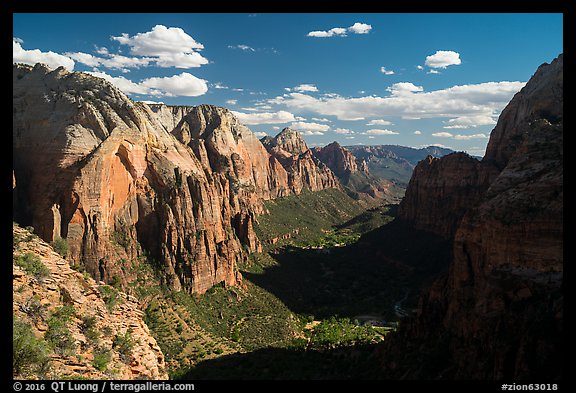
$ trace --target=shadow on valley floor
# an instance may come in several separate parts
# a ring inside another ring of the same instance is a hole
[[[238,353],[200,362],[185,374],[181,379],[200,380],[304,380],[308,379],[319,380],[376,379],[382,378],[381,368],[375,351],[376,345],[355,345],[357,346],[326,350],[311,350],[284,348],[266,348],[247,353]]]
[[[263,272],[253,273],[248,270],[241,272],[245,278],[275,295],[294,312],[306,315],[312,315],[318,320],[334,315],[351,318],[358,315],[377,315],[388,321],[397,320],[399,307],[404,311],[415,306],[421,288],[427,285],[447,268],[451,251],[449,242],[431,234],[410,229],[396,219],[389,224],[367,233],[350,246],[318,249],[286,246],[268,253],[275,261],[264,267]]]

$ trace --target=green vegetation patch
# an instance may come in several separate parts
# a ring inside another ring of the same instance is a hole
[[[27,253],[12,257],[15,265],[22,267],[27,273],[34,275],[38,279],[46,278],[50,275],[50,271],[42,262],[39,256],[31,252],[27,252]]]
[[[13,319],[13,376],[25,377],[34,376],[44,378],[50,367],[50,347],[44,339],[35,336],[30,325],[14,316]]]

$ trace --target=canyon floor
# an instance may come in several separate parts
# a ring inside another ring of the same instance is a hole
[[[419,291],[447,268],[449,248],[446,242],[432,235],[414,232],[394,221],[397,204],[387,204],[366,210],[352,203],[345,194],[337,190],[327,190],[319,192],[287,197],[268,202],[269,215],[261,216],[256,230],[264,244],[262,253],[252,253],[248,262],[239,267],[243,278],[242,287],[216,286],[203,295],[190,295],[184,292],[171,292],[159,286],[151,285],[152,275],[134,289],[146,306],[145,321],[164,352],[171,378],[212,379],[298,379],[383,378],[373,357],[376,344],[384,340],[386,335],[396,329],[402,317],[410,314],[415,307]],[[320,203],[325,209],[319,209],[314,203]]]

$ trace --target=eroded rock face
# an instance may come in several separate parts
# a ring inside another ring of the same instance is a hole
[[[398,217],[417,229],[434,233],[448,239],[452,238],[461,219],[468,209],[476,204],[486,191],[498,172],[491,166],[482,165],[479,161],[464,153],[453,153],[441,158],[437,158],[430,156],[418,163],[414,170],[404,197],[398,209]]]
[[[13,313],[17,319],[30,325],[34,334],[39,338],[44,337],[49,327],[49,318],[65,305],[74,310],[65,326],[71,337],[70,345],[74,346],[69,353],[56,352],[52,354],[47,378],[60,379],[75,377],[83,377],[87,379],[169,379],[163,353],[143,320],[143,314],[136,299],[121,292],[117,292],[116,304],[112,307],[106,304],[100,285],[91,278],[72,269],[67,261],[63,259],[47,244],[20,227],[13,225],[14,255],[16,259],[27,254],[35,256],[47,270],[46,276],[37,277],[16,263],[13,264]],[[128,336],[133,344],[128,350],[121,350],[113,343],[118,335],[122,337]],[[97,352],[109,354],[108,362],[98,368],[93,364]],[[19,375],[14,378],[29,378],[29,375]],[[89,326],[85,321],[91,321]]]
[[[396,361],[385,361],[388,372],[399,377],[408,378],[509,379],[562,378],[563,364],[563,168],[563,59],[561,55],[551,63],[540,66],[535,74],[504,110],[490,138],[486,155],[481,162],[462,166],[460,175],[456,174],[450,164],[454,159],[447,156],[434,163],[430,161],[419,166],[422,174],[415,173],[416,181],[410,183],[413,209],[433,208],[428,199],[445,194],[441,185],[457,184],[468,176],[471,184],[463,183],[452,192],[480,186],[466,209],[462,200],[458,216],[462,219],[444,217],[433,211],[419,210],[418,215],[433,214],[444,223],[439,231],[448,234],[448,224],[457,221],[454,237],[453,259],[448,276],[436,282],[432,289],[422,296],[417,317],[407,323],[398,336],[387,344],[387,355],[400,354]],[[411,360],[400,353],[421,353],[419,364],[408,365]],[[471,173],[479,173],[478,168],[489,168],[490,177],[469,177]],[[414,216],[415,222],[433,229],[431,221]],[[432,196],[418,196],[427,190]],[[424,174],[432,177],[426,181]],[[488,187],[483,184],[489,178]]]
[[[312,191],[317,191],[329,188],[341,188],[340,184],[337,178],[330,168],[313,155],[312,151],[308,148],[300,133],[289,128],[285,128],[277,135],[273,138],[269,137],[264,137],[261,141],[272,157],[279,162],[281,166],[285,169],[288,175],[288,186],[291,193],[299,194],[305,189]]]
[[[146,104],[133,102],[117,89],[102,79],[78,72],[70,73],[62,68],[53,71],[42,65],[32,67],[17,64],[14,68],[14,121],[13,136],[15,195],[18,202],[13,216],[25,225],[32,225],[42,238],[49,241],[59,236],[68,239],[70,261],[83,264],[94,278],[110,282],[113,278],[125,284],[135,278],[128,264],[145,250],[160,263],[166,283],[176,290],[182,288],[201,293],[216,283],[237,284],[242,280],[235,264],[244,257],[242,247],[257,251],[260,246],[252,227],[256,215],[263,210],[261,200],[282,195],[288,189],[286,171],[266,151],[255,137],[224,109],[205,106],[197,108],[180,107],[153,111]]]
[[[369,174],[367,164],[364,160],[357,159],[349,150],[344,148],[337,143],[339,142],[333,142],[323,147],[315,147],[313,150],[314,155],[320,159],[324,163],[340,178],[346,177],[353,173],[360,171]]]

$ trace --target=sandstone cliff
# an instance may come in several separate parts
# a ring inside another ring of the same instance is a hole
[[[36,347],[22,348],[33,343],[14,342],[15,350],[26,350],[29,359],[45,345],[46,363],[41,365],[42,372],[26,373],[28,369],[38,365],[31,363],[23,364],[15,378],[39,377],[43,373],[45,378],[58,379],[81,377],[88,379],[168,379],[164,357],[162,352],[143,321],[143,314],[136,299],[108,286],[98,284],[90,277],[72,269],[67,261],[62,258],[47,244],[26,230],[14,225],[13,230],[14,247],[13,280],[13,312],[15,324],[28,325],[32,333],[39,341]],[[15,334],[21,334],[20,330],[15,329]]]
[[[14,218],[25,225],[32,225],[39,236],[48,242],[57,237],[67,238],[69,246],[68,259],[74,263],[81,263],[94,278],[108,282],[118,280],[125,285],[135,278],[129,265],[136,257],[145,253],[159,262],[165,282],[173,288],[202,293],[216,283],[236,284],[242,281],[235,264],[245,257],[242,247],[256,251],[260,246],[251,226],[256,215],[263,210],[258,197],[268,198],[283,195],[282,187],[287,188],[287,176],[279,164],[270,158],[258,140],[223,109],[204,106],[193,110],[178,108],[163,111],[163,118],[145,104],[133,102],[106,81],[80,72],[69,73],[61,67],[53,71],[40,64],[34,66],[14,65],[14,90],[13,139],[15,192]]]
[[[383,201],[393,201],[398,197],[399,191],[392,181],[372,175],[368,168],[368,164],[365,159],[356,157],[348,149],[340,146],[336,141],[326,146],[312,149],[314,155],[334,172],[342,184],[347,190],[350,195],[357,199],[362,201],[369,206],[379,204]]]
[[[312,191],[317,191],[329,188],[341,188],[338,179],[330,169],[316,157],[313,154],[306,144],[300,133],[289,128],[284,128],[279,134],[274,137],[263,138],[261,141],[272,157],[274,159],[278,161],[288,174],[288,186],[291,193],[295,194],[299,194],[305,189]]]
[[[402,217],[431,231],[454,237],[453,258],[449,274],[436,282],[430,291],[422,296],[417,316],[406,323],[399,335],[387,343],[385,367],[390,375],[405,378],[514,379],[561,378],[563,365],[563,296],[562,292],[563,272],[563,55],[548,64],[543,64],[503,111],[491,136],[486,154],[481,162],[473,162],[461,154],[421,163],[406,194],[411,197],[402,208]],[[443,206],[431,200],[438,198],[442,201],[450,193],[459,195],[446,200]],[[456,212],[452,215],[436,211],[442,208]]]

